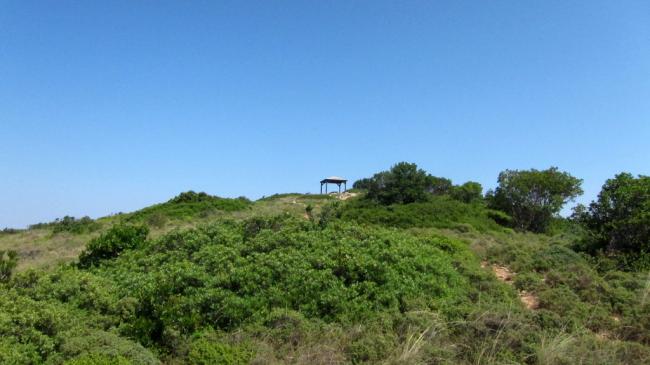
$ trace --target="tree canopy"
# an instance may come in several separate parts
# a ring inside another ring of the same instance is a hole
[[[602,188],[597,199],[590,204],[588,209],[578,209],[575,214],[590,232],[594,240],[594,247],[602,249],[632,253],[646,252],[650,251],[650,176],[640,175],[636,178],[629,173],[620,173],[612,179],[608,179]]]
[[[500,173],[498,179],[498,187],[489,194],[489,203],[492,208],[501,210],[511,216],[514,228],[536,232],[544,232],[553,218],[567,202],[582,194],[581,184],[582,180],[574,177],[566,172],[559,171],[556,166],[545,170],[506,170]]]
[[[363,182],[368,191],[367,198],[386,205],[393,204],[403,204],[424,201],[427,199],[427,194],[432,186],[432,179],[424,170],[420,169],[413,163],[401,162],[392,166],[390,170],[377,173],[371,178]]]

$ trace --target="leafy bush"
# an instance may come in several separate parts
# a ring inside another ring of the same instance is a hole
[[[92,353],[88,354],[85,354],[66,362],[65,365],[132,365],[133,363],[124,358],[120,356],[110,356],[105,354]]]
[[[67,335],[62,343],[59,351],[64,358],[73,358],[72,364],[127,364],[150,365],[157,365],[161,363],[151,352],[140,345],[126,338],[121,337],[115,333],[98,330],[87,330],[76,331]]]
[[[464,225],[481,231],[501,229],[491,217],[490,212],[480,203],[467,204],[456,200],[448,196],[433,196],[426,202],[386,206],[367,201],[362,199],[349,202],[340,208],[339,214],[341,219],[364,224],[370,224],[401,228],[418,227],[455,228]]]
[[[208,332],[199,336],[191,343],[188,355],[188,363],[192,365],[244,365],[248,364],[254,355],[252,351],[244,346],[235,346],[220,342],[213,333]]]
[[[146,239],[149,229],[143,226],[118,225],[113,227],[99,237],[90,241],[86,248],[79,256],[79,265],[82,267],[88,267],[92,265],[96,265],[102,260],[110,259],[118,256],[123,251],[127,249],[132,249],[140,246]]]
[[[508,214],[488,209],[480,198],[467,204],[451,194],[428,194],[426,202],[386,205],[361,198],[333,202],[300,201],[314,205],[314,219],[304,219],[302,208],[270,218],[222,219],[194,229],[176,230],[150,241],[146,239],[146,228],[117,226],[91,243],[83,254],[85,265],[61,266],[50,271],[25,271],[0,286],[0,363],[95,364],[113,363],[158,364],[157,353],[165,363],[268,364],[282,363],[323,364],[341,363],[424,364],[573,364],[647,363],[650,359],[650,302],[647,298],[647,273],[618,271],[609,257],[578,254],[569,247],[581,233],[572,222],[560,221],[550,234],[521,233],[498,226],[494,219],[509,220]],[[491,264],[507,267],[513,277],[512,286],[496,280]],[[520,301],[518,290],[525,290],[538,300],[538,309],[528,309]],[[206,198],[189,194],[171,205],[202,205]]]
[[[184,192],[164,203],[151,206],[133,213],[126,220],[130,222],[147,222],[152,225],[163,224],[166,218],[184,219],[188,219],[204,217],[215,212],[230,212],[242,210],[249,208],[252,202],[245,197],[241,197],[234,199],[213,196],[203,192],[197,193],[193,191]]]
[[[385,205],[410,203],[414,202],[425,201],[428,195],[428,191],[432,188],[432,179],[424,170],[418,169],[417,165],[411,163],[401,162],[392,166],[390,170],[375,174],[372,178],[364,180],[354,187],[364,186],[367,190],[367,198]]]
[[[418,238],[397,232],[375,228],[361,228],[354,225],[332,222],[322,229],[308,221],[285,218],[280,221],[258,224],[254,234],[245,236],[243,227],[220,224],[168,235],[147,245],[143,249],[130,251],[111,264],[100,267],[98,273],[120,284],[121,296],[138,298],[137,321],[125,326],[124,330],[144,343],[163,343],[162,333],[174,331],[184,336],[209,325],[222,330],[229,330],[246,323],[262,320],[275,308],[285,308],[299,311],[307,318],[321,319],[330,322],[349,322],[372,318],[383,312],[398,313],[410,302],[418,299],[428,308],[452,313],[459,310],[454,304],[465,300],[469,284],[455,269],[450,259],[458,254],[458,260],[467,260],[465,248],[441,238]]]
[[[5,335],[5,337],[0,338],[0,364],[13,365],[36,364],[42,361],[35,345],[30,343],[25,344],[16,341],[15,337],[10,337]]]

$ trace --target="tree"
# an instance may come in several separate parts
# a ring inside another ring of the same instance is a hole
[[[590,204],[588,209],[581,207],[574,211],[574,217],[581,221],[592,235],[594,248],[600,248],[612,251],[618,251],[628,253],[650,252],[650,176],[639,175],[636,179],[630,173],[620,173],[612,179],[608,179],[602,188],[597,199]]]
[[[365,190],[369,189],[370,185],[372,182],[372,178],[364,178],[359,180],[358,180],[353,183],[353,188],[356,189],[365,189]]]
[[[511,216],[514,228],[521,230],[527,230],[535,232],[544,232],[553,218],[567,202],[582,194],[581,184],[583,180],[573,177],[569,173],[559,171],[556,166],[545,170],[506,170],[500,173],[498,179],[498,186],[495,191],[488,194],[488,201],[490,206],[495,209],[501,210]]]
[[[368,192],[366,196],[367,198],[386,205],[395,204],[405,204],[427,200],[429,191],[432,187],[432,178],[423,170],[418,168],[414,163],[401,162],[392,166],[390,170],[375,174],[367,183]]]
[[[451,195],[454,199],[467,203],[482,199],[482,187],[480,183],[470,181],[463,184],[464,185],[455,186],[452,188]]]
[[[453,185],[451,180],[446,178],[433,176],[429,175],[428,178],[428,192],[434,195],[443,195],[448,194],[452,191]]]

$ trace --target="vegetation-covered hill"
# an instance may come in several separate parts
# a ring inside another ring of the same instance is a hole
[[[167,202],[138,211],[95,220],[66,218],[26,230],[0,232],[0,250],[17,250],[17,257],[2,252],[0,264],[0,363],[17,364],[523,364],[650,364],[650,278],[643,250],[604,250],[601,241],[615,228],[627,227],[623,216],[617,225],[603,228],[594,217],[604,203],[578,209],[574,219],[559,218],[554,210],[579,189],[579,181],[556,170],[520,172],[508,171],[499,189],[484,196],[476,183],[453,185],[450,180],[433,177],[409,164],[402,164],[358,183],[358,196],[343,201],[331,196],[286,194],[256,200],[220,198],[201,193],[186,192]],[[626,177],[638,212],[643,210],[644,189]],[[644,243],[642,213],[632,219],[635,239]],[[528,199],[527,191],[534,195],[545,199]]]

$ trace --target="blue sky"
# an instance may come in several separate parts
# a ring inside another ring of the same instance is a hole
[[[97,217],[120,211],[130,211],[165,200],[189,188],[223,196],[247,196],[254,199],[279,192],[318,192],[320,178],[335,174],[355,180],[403,161],[415,162],[434,175],[448,177],[458,184],[471,179],[493,188],[502,169],[544,168],[555,165],[585,180],[583,202],[595,198],[604,180],[621,171],[650,175],[650,3],[646,1],[278,1],[15,1],[0,2],[0,226],[18,227],[67,215]]]

